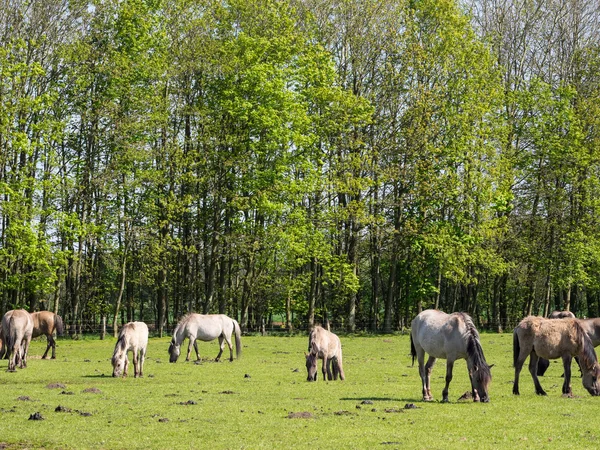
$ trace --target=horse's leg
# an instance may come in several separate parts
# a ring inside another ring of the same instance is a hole
[[[189,342],[187,354],[186,359],[186,361],[189,361],[192,348],[193,347],[195,346],[195,337],[189,336]],[[196,353],[198,353],[197,351],[197,347],[195,347],[196,349]]]
[[[123,377],[127,377],[128,373],[129,360],[128,359],[127,353],[125,353],[124,368],[123,373]]]
[[[142,347],[140,350],[139,367],[139,377],[143,377],[143,367],[145,359],[146,347]]]
[[[138,376],[138,372],[139,368],[138,363],[139,365],[139,359],[138,350],[135,346],[133,349],[133,356],[134,374],[134,378],[137,378]]]
[[[51,343],[52,337],[51,335],[47,335],[47,347],[44,354],[43,353],[42,359],[47,359],[47,356],[50,349],[52,345]]]
[[[449,402],[448,397],[448,395],[449,385],[452,379],[454,360],[448,359],[446,365],[446,376],[445,380],[446,382],[445,387],[442,393],[443,399],[442,397],[442,402],[445,403]]]
[[[429,358],[424,368],[425,382],[425,388],[428,401],[429,400],[433,400],[433,397],[431,393],[430,382],[431,375],[433,366],[434,366],[436,359],[435,357],[429,356]]]
[[[196,353],[197,359],[197,361],[199,361],[201,360],[198,349],[198,344],[196,339],[194,342],[194,348]]]
[[[337,381],[339,372],[338,362],[337,357],[333,357],[331,361],[332,366],[333,380]]]
[[[564,375],[564,380],[563,384],[562,391],[563,396],[570,397],[574,396],[572,394],[572,389],[570,384],[571,376],[571,366],[572,358],[569,354],[563,357]]]
[[[417,351],[417,359],[418,363],[419,373],[422,383],[422,391],[423,401],[427,401],[431,400],[427,394],[426,381],[424,365],[424,355],[425,355],[423,350],[419,348]]]
[[[56,349],[56,342],[53,336],[51,335],[50,334],[49,339],[51,343],[52,349],[52,354],[51,359],[56,359],[55,353]]]
[[[515,375],[513,387],[513,395],[520,395],[519,388],[519,376],[525,361],[528,355],[526,349],[520,348],[519,354],[517,359],[514,365],[515,371]]]
[[[329,381],[333,380],[333,376],[331,368],[332,362],[333,357],[328,357],[327,359],[327,363],[326,367],[327,371],[327,378]]]
[[[537,369],[539,357],[534,349],[530,355],[529,370],[532,376],[535,387],[536,393],[538,395],[547,395],[543,389],[539,381],[537,374]]]
[[[322,370],[323,380],[326,381],[328,380],[327,375],[327,367],[326,369],[327,361],[327,356],[328,355],[324,354],[322,360]]]
[[[228,339],[225,335],[225,340],[229,348],[230,352],[230,362],[234,361],[233,360],[233,347],[231,339],[231,334]]]
[[[219,361],[222,355],[224,347],[224,337],[222,333],[219,337],[218,336],[220,350],[215,360],[215,361]]]

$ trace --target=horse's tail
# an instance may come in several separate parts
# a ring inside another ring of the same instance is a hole
[[[14,341],[13,336],[15,326],[14,323],[14,318],[15,317],[11,316],[8,323],[7,329],[5,332],[6,343],[5,341],[7,357],[8,356],[12,353],[15,342],[12,341]]]
[[[415,358],[417,355],[413,340],[412,333],[411,331],[410,339],[411,347],[412,365],[414,368],[414,362]]]
[[[336,359],[338,360],[336,362],[337,366],[337,371],[342,381],[345,380],[345,374],[343,368],[342,348],[340,343],[340,345],[339,352]]]
[[[240,327],[238,323],[235,319],[232,319],[234,328],[235,339],[236,345],[236,358],[239,359],[241,355],[242,351],[241,340],[241,331]]]
[[[57,314],[55,314],[54,317],[55,323],[55,327],[57,332],[57,336],[63,336],[64,332],[64,327],[62,317]]]
[[[513,333],[513,366],[516,366],[517,362],[520,352],[520,346],[519,339],[517,333],[517,329],[516,327]]]

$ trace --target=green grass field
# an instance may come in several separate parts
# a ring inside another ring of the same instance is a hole
[[[479,448],[596,448],[600,446],[600,432],[596,423],[600,408],[600,398],[593,398],[583,388],[576,368],[573,383],[574,399],[561,398],[562,365],[554,361],[541,381],[548,397],[536,397],[526,366],[521,375],[521,397],[512,396],[512,334],[486,334],[481,337],[487,361],[494,364],[490,404],[457,401],[469,388],[465,361],[457,361],[450,390],[451,404],[438,403],[444,383],[445,363],[439,360],[433,371],[432,388],[436,401],[423,404],[417,367],[411,367],[409,336],[342,336],[346,381],[307,383],[304,360],[307,338],[303,336],[285,337],[243,337],[243,355],[241,360],[212,362],[218,351],[217,342],[198,344],[205,361],[199,365],[189,362],[168,363],[168,339],[150,338],[144,378],[113,379],[110,361],[115,340],[60,340],[56,360],[40,360],[46,343],[38,339],[32,343],[28,368],[12,373],[6,372],[7,360],[0,363],[0,414],[2,425],[0,448],[123,449],[208,448],[212,449],[263,448],[414,448],[418,449]],[[34,412],[39,412],[45,420],[27,420]],[[418,409],[403,409],[407,403],[415,403]],[[66,412],[54,412],[58,405],[71,410]]]

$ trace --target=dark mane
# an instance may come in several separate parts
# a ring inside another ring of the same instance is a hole
[[[592,341],[588,335],[582,327],[578,320],[574,320],[573,325],[576,331],[577,340],[581,342],[580,357],[580,363],[582,362],[586,368],[590,369],[598,362],[597,358]]]
[[[467,329],[467,351],[468,359],[471,363],[473,367],[476,367],[476,374],[479,380],[491,380],[491,373],[483,352],[480,341],[479,334],[470,316],[465,313],[457,313],[462,317]]]

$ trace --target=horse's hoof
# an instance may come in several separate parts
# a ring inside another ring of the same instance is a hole
[[[443,398],[441,402],[442,403],[449,403],[449,399],[447,398]]]
[[[51,359],[56,359],[56,357],[54,356],[52,356]]]
[[[548,394],[544,391],[538,391],[540,392],[536,392],[536,394],[541,396],[545,396]]]

